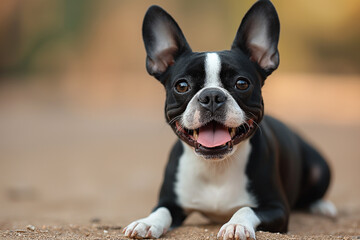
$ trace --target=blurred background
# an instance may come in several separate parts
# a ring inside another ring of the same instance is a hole
[[[176,137],[164,121],[163,106],[165,92],[160,84],[145,72],[145,52],[142,41],[141,28],[143,17],[150,4],[158,4],[168,11],[178,22],[194,51],[221,50],[229,48],[242,18],[254,1],[242,0],[215,1],[201,0],[151,1],[129,0],[56,0],[52,1],[42,0],[23,1],[19,0],[2,0],[0,7],[0,228],[9,225],[14,221],[67,222],[86,222],[94,218],[125,224],[148,213],[155,204],[168,154]],[[324,0],[286,1],[274,0],[281,22],[280,48],[280,68],[269,77],[263,89],[266,112],[279,118],[292,126],[313,143],[328,157],[334,172],[334,180],[328,195],[338,206],[342,214],[354,213],[360,216],[360,188],[353,186],[359,183],[360,157],[360,6],[359,0],[328,1]]]

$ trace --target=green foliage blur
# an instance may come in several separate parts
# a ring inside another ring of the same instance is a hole
[[[57,75],[66,72],[84,72],[106,74],[120,74],[124,72],[133,72],[144,71],[145,54],[141,37],[141,23],[146,9],[153,4],[158,4],[168,11],[178,22],[194,51],[220,50],[229,48],[242,17],[254,1],[236,0],[219,1],[199,0],[195,1],[185,0],[168,1],[112,0],[33,0],[29,1],[13,0],[2,0],[0,7],[0,78],[9,76],[43,74]],[[301,72],[343,74],[360,74],[360,1],[356,0],[331,1],[323,0],[312,1],[308,0],[288,1],[274,0],[281,21],[280,52],[280,69],[284,72]]]

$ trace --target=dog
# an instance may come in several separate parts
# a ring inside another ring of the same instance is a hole
[[[149,216],[133,222],[123,229],[124,236],[132,238],[158,238],[166,233],[168,229],[180,226],[189,214],[195,211],[199,212],[212,221],[224,224],[219,231],[217,237],[223,239],[255,239],[255,230],[259,230],[283,233],[287,232],[290,210],[300,208],[330,216],[336,216],[336,208],[330,201],[322,200],[330,181],[330,169],[322,156],[309,144],[296,133],[279,121],[264,114],[264,105],[261,91],[266,79],[279,65],[278,45],[280,25],[277,13],[272,3],[267,0],[259,0],[248,11],[241,22],[230,50],[215,52],[193,52],[175,20],[164,10],[158,6],[151,6],[145,15],[142,31],[146,54],[146,68],[149,74],[155,77],[166,88],[165,118],[179,139],[172,148],[160,192],[158,204]]]

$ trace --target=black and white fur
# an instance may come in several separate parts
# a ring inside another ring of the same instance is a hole
[[[171,152],[159,198],[158,204],[148,217],[135,221],[124,229],[125,236],[133,238],[160,238],[169,228],[180,226],[191,212],[198,211],[214,222],[224,223],[217,236],[223,239],[255,239],[255,230],[262,230],[274,232],[287,232],[290,209],[298,208],[308,208],[312,211],[335,217],[336,209],[330,202],[322,200],[330,181],[330,171],[328,165],[316,150],[278,120],[264,115],[264,110],[261,90],[266,78],[279,66],[279,56],[277,48],[279,33],[279,20],[274,6],[268,0],[259,0],[249,10],[242,21],[230,50],[215,52],[193,52],[179,27],[170,15],[158,6],[151,6],[145,16],[143,24],[143,35],[147,56],[146,63],[147,71],[162,83],[166,90],[165,115],[168,123],[179,137]],[[231,141],[217,147],[205,147],[198,143],[197,133],[208,124],[213,124],[214,132],[225,127],[231,132]]]

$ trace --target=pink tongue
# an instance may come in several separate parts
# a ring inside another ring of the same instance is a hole
[[[229,133],[227,128],[219,124],[212,122],[201,128],[200,127],[197,142],[206,147],[211,148],[218,146],[220,146],[230,141],[231,137]]]

